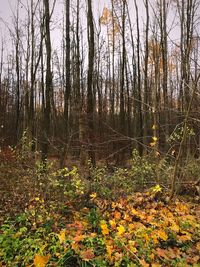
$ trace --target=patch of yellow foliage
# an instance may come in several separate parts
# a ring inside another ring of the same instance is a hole
[[[110,232],[106,223],[103,219],[100,224],[101,230],[103,235],[108,235],[109,233]]]
[[[45,256],[40,255],[36,254],[34,258],[34,266],[37,267],[44,267],[46,266],[48,262],[51,257],[51,255],[49,254]]]

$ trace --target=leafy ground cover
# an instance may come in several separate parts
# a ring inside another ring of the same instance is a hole
[[[80,266],[84,267],[95,266],[99,267],[114,266],[125,266],[129,267],[140,266],[148,267],[165,266],[200,266],[200,211],[198,203],[188,201],[184,198],[174,198],[172,202],[166,203],[166,193],[162,185],[155,185],[140,192],[134,192],[136,182],[141,186],[145,179],[152,178],[155,174],[154,170],[155,165],[137,157],[131,170],[117,168],[115,172],[109,175],[104,168],[98,168],[94,170],[90,170],[91,180],[84,179],[76,167],[69,169],[65,168],[60,170],[48,166],[47,171],[43,174],[42,167],[39,163],[28,166],[21,159],[13,162],[6,161],[0,165],[0,175],[2,196],[0,200],[1,206],[0,233],[0,267],[24,267],[65,266],[73,267]],[[136,178],[142,176],[142,181]]]
[[[96,193],[91,194],[87,206],[77,210],[77,201],[68,201],[57,213],[57,208],[53,205],[46,207],[44,199],[37,197],[31,199],[27,208],[24,213],[16,216],[14,220],[10,219],[5,220],[1,227],[0,244],[0,266],[100,266],[156,266],[199,266],[200,236],[200,232],[199,213],[198,206],[186,203],[177,199],[172,203],[167,205],[162,201],[156,199],[156,187],[145,193],[136,193],[133,195],[121,198],[115,201],[99,199]]]

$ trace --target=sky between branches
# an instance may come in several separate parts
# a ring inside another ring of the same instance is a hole
[[[6,44],[6,47],[10,47],[11,37],[10,39],[9,33],[7,28],[13,29],[13,13],[15,13],[17,9],[17,0],[0,0],[1,5],[0,6],[0,46],[3,39]],[[60,47],[62,32],[61,27],[62,29],[63,18],[64,0],[56,0],[55,8],[52,19],[52,25],[57,25],[51,33],[52,42],[53,48],[57,49]],[[111,5],[110,0],[93,0],[93,10],[94,18],[97,24],[98,20],[102,14],[104,7],[110,7]],[[178,27],[175,27],[174,18],[175,14],[174,14],[173,10],[169,10],[168,19],[168,24],[169,30],[172,26],[173,30],[170,33],[170,38],[176,41],[179,37],[179,32]],[[143,37],[143,28],[145,24],[145,11],[144,2],[141,0],[137,0],[137,6],[138,4],[140,23],[141,33],[141,37]],[[126,0],[129,6],[129,10],[132,23],[134,30],[136,21],[135,15],[134,0]],[[86,11],[87,7],[86,4],[87,0],[81,0],[82,5],[81,18],[81,22],[83,29],[86,28]],[[31,0],[19,0],[23,3],[20,5],[20,17],[22,21],[26,15],[26,12],[23,4],[26,5]],[[72,9],[76,4],[76,0],[71,0]],[[155,0],[151,0],[149,3],[150,7],[154,5]],[[54,0],[50,0],[50,4],[52,4]]]

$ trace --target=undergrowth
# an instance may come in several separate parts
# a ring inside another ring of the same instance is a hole
[[[2,160],[0,168],[1,193],[0,246],[0,266],[8,267],[21,266],[34,266],[38,267],[51,266],[97,266],[101,267],[112,266],[125,266],[129,267],[140,266],[200,266],[199,252],[200,248],[200,234],[199,213],[197,204],[175,198],[173,202],[166,204],[166,198],[170,183],[170,176],[169,172],[172,165],[165,159],[160,159],[149,157],[140,157],[137,151],[133,151],[132,160],[127,168],[113,168],[112,172],[105,167],[99,167],[93,168],[90,164],[86,176],[84,171],[75,166],[58,169],[54,162],[48,163],[44,173],[44,166],[38,161],[33,160],[32,155],[27,153],[25,158],[15,151],[11,151],[10,160]],[[198,181],[198,162],[190,161],[185,168],[185,178],[193,175]]]

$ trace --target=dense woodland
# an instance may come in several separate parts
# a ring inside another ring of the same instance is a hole
[[[184,144],[186,152],[195,156],[199,156],[199,71],[199,1],[195,0],[187,1],[146,1],[142,3],[126,1],[112,1],[107,3],[99,17],[94,16],[97,12],[97,3],[78,1],[63,1],[63,6],[59,4],[59,19],[53,16],[58,3],[54,1],[16,1],[16,7],[13,11],[12,23],[6,24],[9,38],[1,37],[0,86],[1,146],[12,145],[17,145],[25,132],[29,141],[32,141],[32,151],[42,151],[43,160],[50,154],[59,155],[61,159],[61,166],[69,155],[80,159],[84,163],[89,157],[95,166],[95,159],[115,160],[119,162],[130,155],[133,148],[139,149],[140,156],[147,153],[153,149],[161,153],[177,153],[181,133],[184,128],[184,121],[187,116],[187,134],[190,138]],[[55,49],[55,39],[60,42]]]
[[[200,266],[200,213],[199,209],[200,191],[200,0],[70,0],[13,0],[10,7],[11,19],[6,20],[0,17],[0,238],[0,267],[43,267],[47,266],[70,267],[110,267],[179,267]]]

